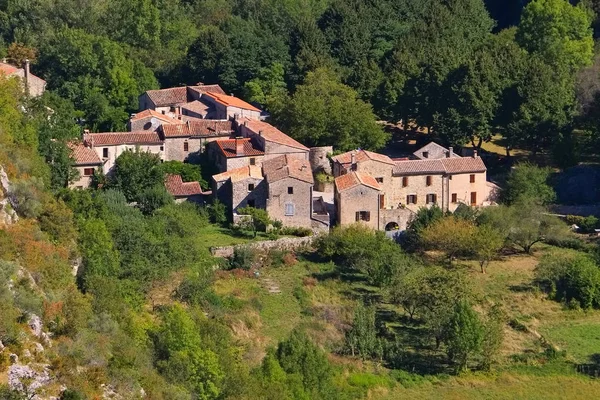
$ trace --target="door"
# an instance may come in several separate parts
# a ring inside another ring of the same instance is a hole
[[[475,192],[471,192],[471,205],[477,205],[477,193]]]

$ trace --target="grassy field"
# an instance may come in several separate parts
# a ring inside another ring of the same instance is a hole
[[[475,263],[457,263],[469,273],[477,294],[484,301],[502,303],[510,320],[517,320],[530,330],[524,331],[506,327],[501,364],[493,373],[477,372],[459,376],[438,375],[425,377],[400,371],[391,371],[379,365],[336,355],[335,351],[343,341],[343,331],[352,318],[352,309],[359,296],[370,296],[376,299],[380,294],[377,290],[351,277],[340,277],[333,273],[333,265],[315,263],[302,259],[293,265],[261,268],[259,277],[248,274],[225,273],[214,285],[218,294],[236,299],[241,305],[225,316],[235,335],[246,347],[245,359],[252,365],[258,365],[269,346],[274,346],[297,326],[306,329],[316,342],[332,352],[331,359],[341,370],[340,385],[357,389],[371,399],[389,400],[401,398],[418,399],[583,399],[600,396],[600,381],[577,373],[573,363],[584,363],[600,352],[600,311],[583,312],[566,310],[559,304],[549,299],[531,284],[535,267],[543,254],[553,250],[548,246],[539,246],[533,255],[508,255],[491,263],[486,274],[482,274]],[[542,351],[538,334],[565,352],[567,356],[548,363],[535,356]],[[400,311],[389,305],[380,305],[380,311],[395,315]],[[270,293],[268,289],[274,283],[282,293]],[[515,357],[522,357],[520,362],[515,361]]]

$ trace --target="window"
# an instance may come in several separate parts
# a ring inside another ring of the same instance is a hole
[[[411,194],[412,195],[407,195],[407,198],[406,203],[409,204],[416,204],[417,202],[417,195]]]
[[[457,203],[457,193],[452,193],[451,198],[451,202],[453,203]]]
[[[362,221],[369,222],[370,220],[370,212],[368,211],[357,211],[355,217],[357,222],[358,221]]]
[[[92,176],[94,173],[94,168],[84,168],[84,176]]]
[[[475,183],[475,176],[476,175],[472,174],[470,176],[470,183]]]
[[[428,151],[424,151],[422,152],[423,158],[428,158],[429,153]]]
[[[252,184],[248,184],[248,191],[253,191],[255,188],[255,184],[251,183]]]
[[[437,202],[437,195],[435,194],[427,194],[426,199],[426,203],[429,204],[433,204]]]
[[[253,199],[251,199],[247,201],[247,206],[250,207],[255,208],[255,200]]]
[[[183,146],[183,150],[184,152],[188,152],[189,150],[189,144],[188,142],[184,142]]]
[[[295,213],[295,207],[293,203],[286,203],[285,206],[285,216],[293,216]]]
[[[376,180],[378,183],[383,184],[384,178],[382,177],[377,177]]]
[[[403,177],[402,180],[402,187],[407,187],[408,185],[408,177]]]
[[[109,156],[109,149],[107,148],[103,148],[103,158],[108,158]]]
[[[426,186],[431,186],[432,184],[432,176],[426,176]]]
[[[250,158],[249,161],[250,165],[254,166],[255,164],[256,166],[256,159],[254,158]]]
[[[160,151],[164,151],[164,146],[160,146]]]
[[[450,180],[452,180],[452,175],[449,175],[448,178]]]
[[[470,194],[471,200],[471,205],[477,205],[477,193],[475,192],[471,192],[471,196]]]
[[[293,187],[288,187],[287,189],[287,193],[289,194],[293,194],[294,192]]]

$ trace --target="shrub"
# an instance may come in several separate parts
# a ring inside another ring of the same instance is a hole
[[[257,251],[254,249],[247,246],[235,246],[233,255],[230,260],[230,268],[235,269],[250,270],[256,260],[257,256]]]
[[[279,234],[284,235],[302,237],[312,236],[313,232],[310,228],[300,227],[283,227],[279,230]]]
[[[173,198],[167,191],[163,184],[159,184],[152,187],[144,189],[138,196],[138,207],[145,215],[149,215],[153,213],[157,210],[169,204],[173,203]]]
[[[566,222],[571,225],[576,224],[582,233],[592,233],[598,226],[599,219],[592,215],[586,217],[574,215],[566,215]]]
[[[535,273],[535,278],[538,284],[549,293],[550,297],[558,301],[562,301],[569,304],[574,300],[578,301],[581,307],[585,309],[600,307],[600,269],[591,258],[583,254],[551,254],[545,256],[536,268]]]
[[[227,214],[227,210],[226,205],[219,201],[220,200],[215,200],[211,205],[207,207],[208,209],[208,214],[211,222],[217,224],[224,224],[228,221]]]

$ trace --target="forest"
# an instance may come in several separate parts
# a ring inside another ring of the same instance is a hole
[[[0,54],[15,66],[31,60],[32,72],[49,82],[44,96],[27,98],[16,79],[0,80],[0,400],[43,399],[261,399],[592,398],[600,395],[599,323],[600,319],[600,256],[596,216],[556,218],[547,207],[558,200],[556,172],[584,161],[596,163],[600,138],[600,61],[595,40],[600,33],[600,1],[533,0],[6,0],[0,1]],[[220,202],[205,207],[175,202],[162,185],[165,174],[177,172],[194,181],[206,179],[203,166],[164,162],[146,153],[126,152],[117,161],[116,173],[88,190],[67,189],[75,174],[67,144],[84,131],[123,131],[144,90],[199,83],[214,84],[269,111],[269,122],[307,145],[333,145],[335,150],[380,149],[410,130],[427,135],[442,144],[484,150],[499,142],[500,158],[521,155],[513,164],[493,166],[503,185],[499,206],[480,210],[465,206],[450,215],[435,207],[419,211],[398,243],[361,226],[337,227],[299,249],[259,251],[249,244],[280,237],[305,236],[310,232],[279,227],[263,210],[251,210],[255,223],[241,227],[231,226]],[[212,257],[211,248],[235,244],[231,258]],[[397,127],[389,132],[380,120]]]

